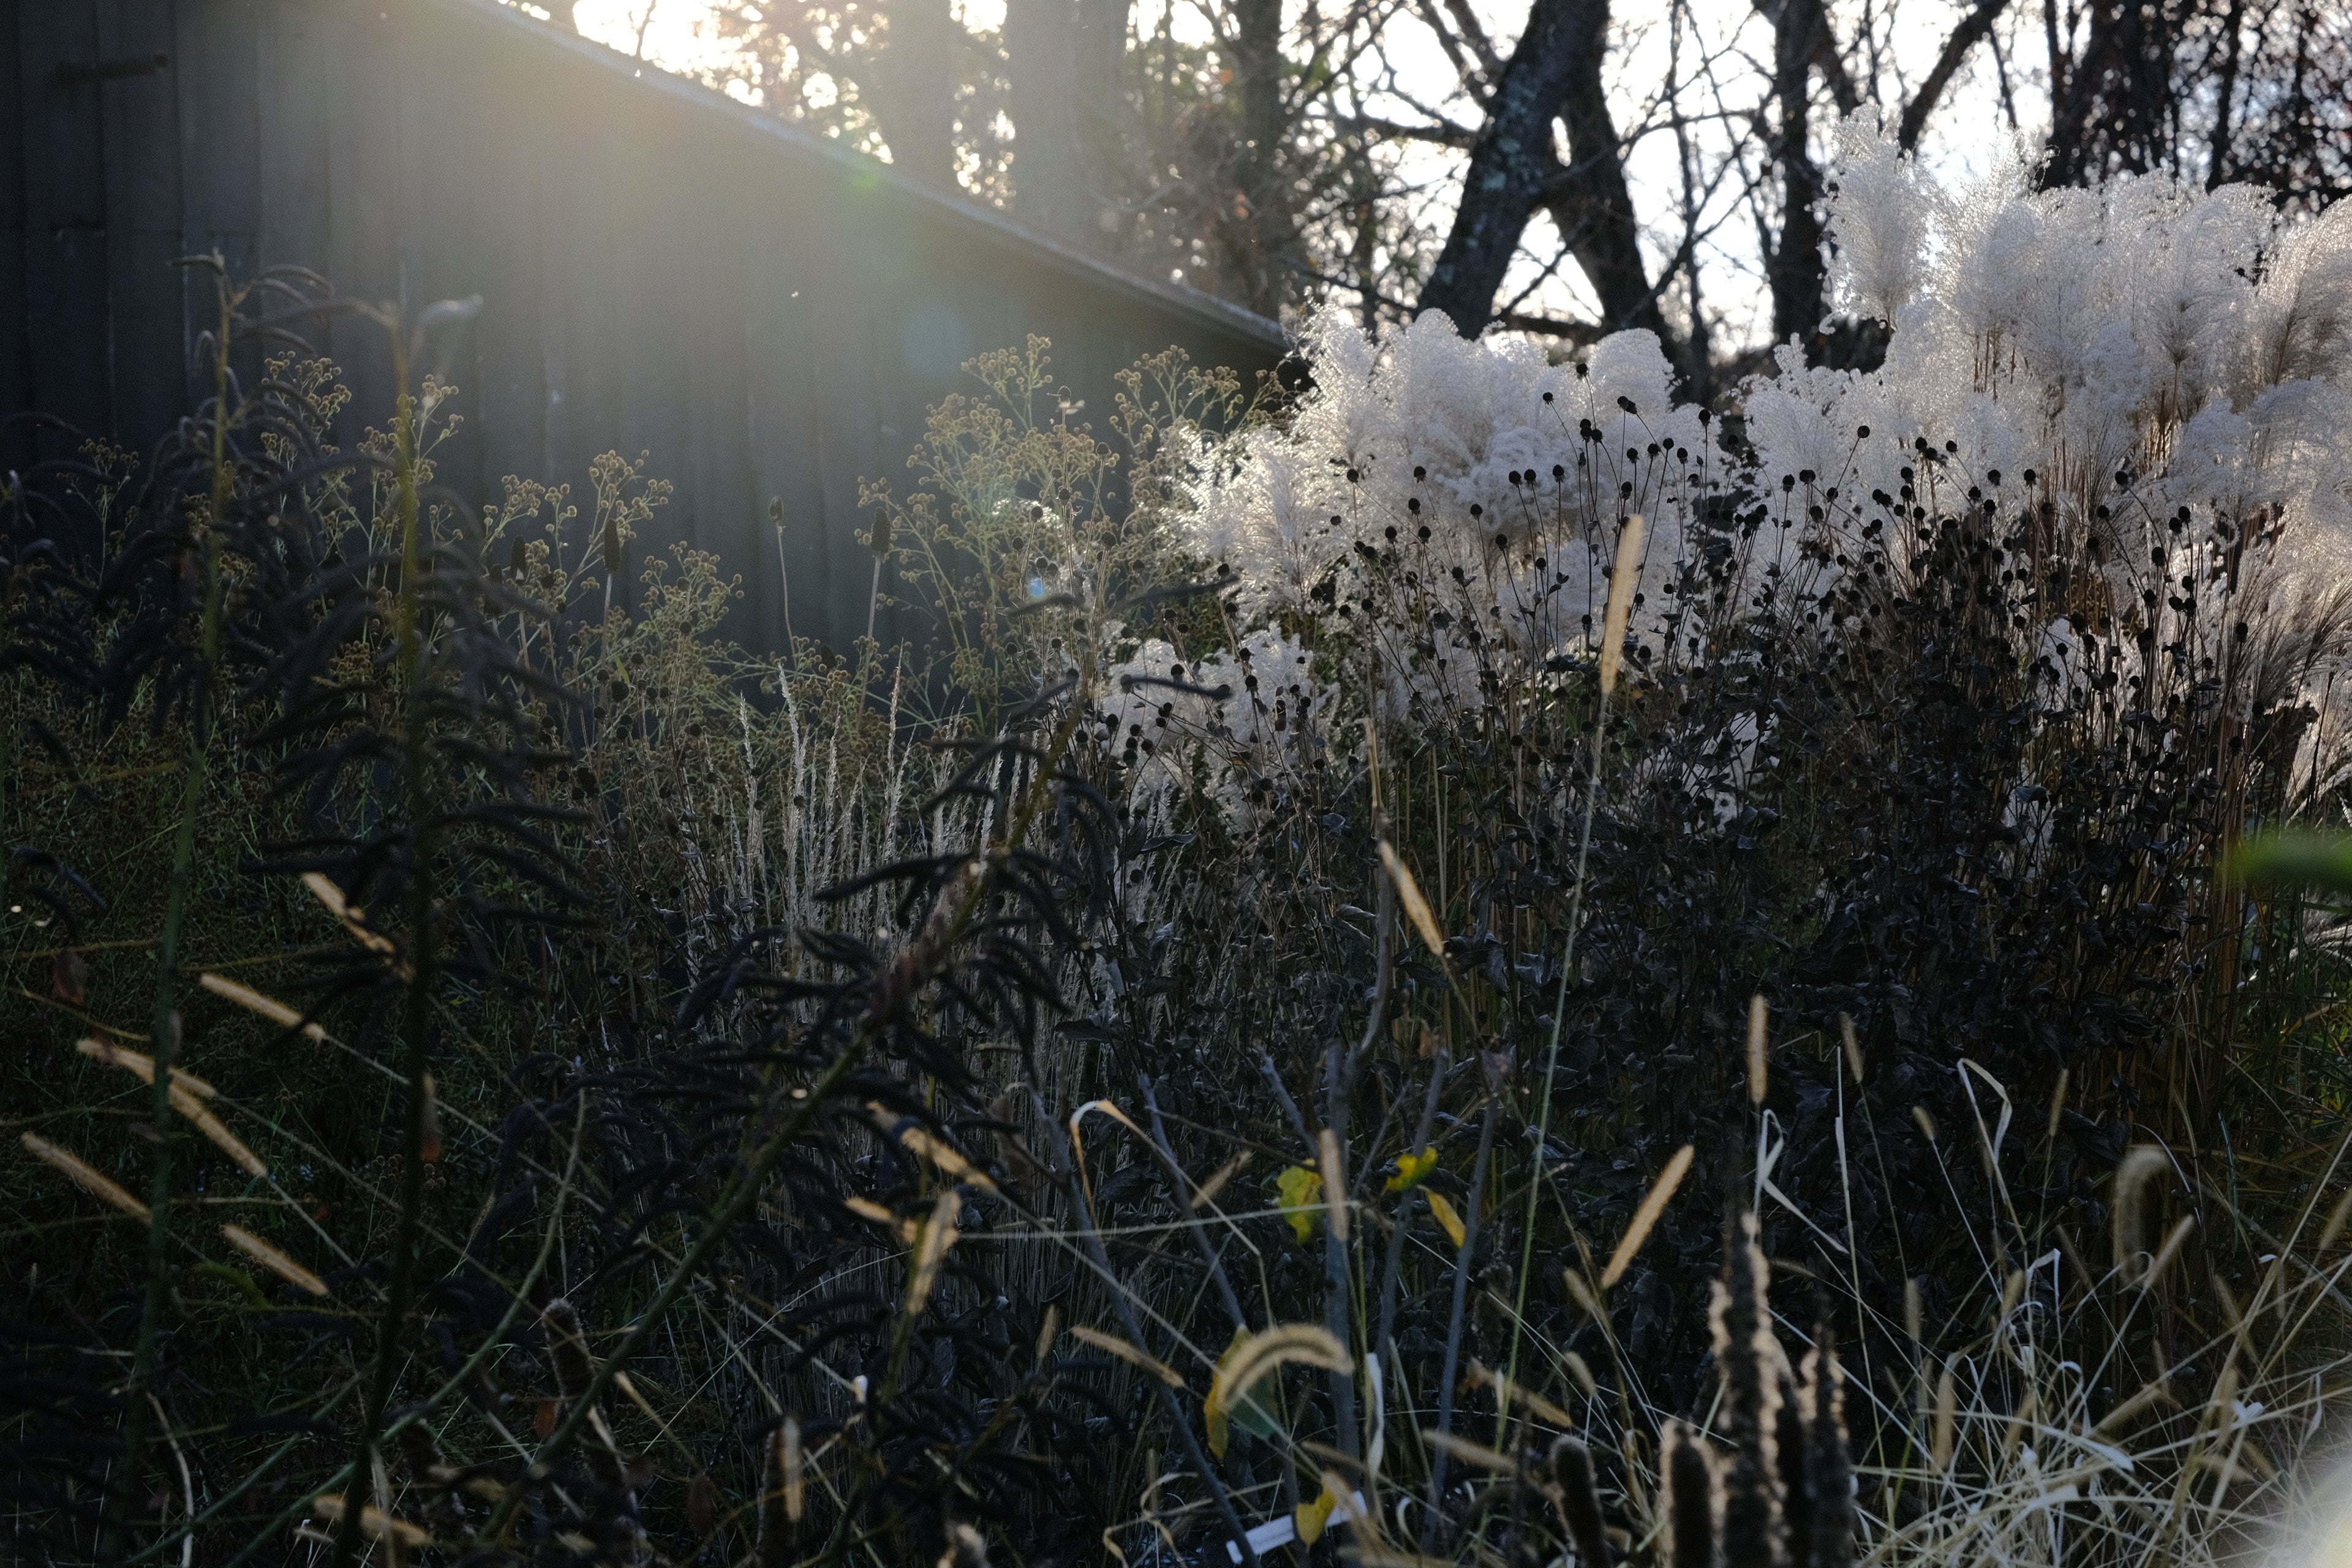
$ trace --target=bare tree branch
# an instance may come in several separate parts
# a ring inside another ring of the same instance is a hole
[[[1394,139],[1423,142],[1466,151],[1474,145],[1478,134],[1477,130],[1442,121],[1433,124],[1411,124],[1376,116],[1356,115],[1334,118],[1333,123],[1349,129]]]
[[[1915,148],[1933,110],[1970,49],[1988,36],[2011,0],[1979,0],[1973,9],[1957,25],[1926,79],[1903,113],[1898,129],[1898,144],[1906,151]]]

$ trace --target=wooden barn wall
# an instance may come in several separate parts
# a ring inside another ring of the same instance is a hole
[[[1117,368],[1174,343],[1199,359],[1255,373],[1280,352],[1269,328],[1237,312],[1087,263],[690,88],[639,77],[629,64],[484,0],[0,0],[0,412],[37,410],[143,449],[187,406],[192,350],[211,310],[208,282],[173,271],[173,256],[217,250],[237,276],[287,262],[316,268],[344,294],[417,311],[443,298],[481,297],[473,322],[441,340],[436,366],[461,388],[462,429],[439,455],[442,479],[484,501],[509,474],[585,488],[589,459],[608,449],[645,455],[676,496],[636,558],[679,539],[719,553],[746,588],[736,635],[773,647],[784,625],[769,500],[785,505],[794,630],[842,645],[862,628],[869,559],[856,543],[860,477],[905,479],[904,459],[929,405],[964,385],[961,361],[1036,332],[1053,339],[1056,371],[1095,414],[1107,413]],[[317,335],[357,392],[346,439],[384,416],[390,379],[380,331],[348,319]],[[36,460],[38,438],[19,432],[1,457],[12,468]]]

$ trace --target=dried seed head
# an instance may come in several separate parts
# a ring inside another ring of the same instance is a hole
[[[1672,1156],[1635,1214],[1602,1273],[1601,1283],[1602,1289],[1611,1289],[1621,1279],[1692,1164],[1695,1152],[1694,1145],[1685,1144]]]
[[[2112,1200],[2115,1269],[2128,1283],[2145,1277],[2137,1264],[2146,1221],[2146,1190],[2149,1180],[2171,1169],[2170,1160],[2161,1149],[2144,1144],[2128,1150],[2116,1172]]]
[[[1720,1485],[1714,1460],[1704,1441],[1678,1420],[1668,1421],[1664,1441],[1664,1505],[1668,1538],[1664,1560],[1674,1568],[1717,1568],[1717,1521],[1721,1509]]]
[[[1845,1059],[1853,1082],[1858,1086],[1863,1082],[1864,1063],[1855,1026],[1850,1016],[1841,1013],[1839,1018],[1842,1039]]]
[[[221,1233],[233,1246],[300,1289],[315,1297],[326,1297],[330,1292],[323,1280],[273,1245],[248,1231],[233,1225],[223,1225]]]
[[[1724,1385],[1720,1429],[1731,1451],[1725,1469],[1723,1547],[1726,1568],[1782,1568],[1787,1555],[1777,1450],[1780,1371],[1785,1360],[1772,1333],[1766,1295],[1769,1269],[1757,1242],[1757,1222],[1753,1213],[1740,1208],[1727,1227],[1725,1274],[1715,1289],[1710,1322]]]
[[[988,1560],[985,1542],[971,1526],[959,1521],[950,1528],[946,1549],[938,1560],[937,1568],[987,1568]]]
[[[1604,629],[1599,658],[1599,684],[1604,700],[1614,690],[1623,657],[1623,644],[1639,574],[1645,524],[1641,514],[1634,513],[1626,520],[1617,545],[1604,615]]]
[[[1933,1468],[1939,1473],[1948,1473],[1954,1457],[1957,1390],[1955,1363],[1948,1359],[1942,1367],[1937,1384],[1930,1446],[1930,1458]]]
[[[1804,1360],[1804,1406],[1807,1417],[1808,1465],[1811,1518],[1810,1568],[1850,1568],[1853,1554],[1854,1525],[1853,1489],[1850,1444],[1843,1419],[1843,1371],[1836,1354],[1833,1328],[1824,1313],[1817,1322],[1813,1348]]]
[[[1611,1558],[1594,1468],[1587,1445],[1572,1436],[1561,1436],[1552,1445],[1549,1458],[1553,1480],[1559,1491],[1558,1506],[1569,1536],[1576,1550],[1579,1568],[1610,1568]]]
[[[150,1210],[118,1184],[68,1150],[29,1132],[22,1134],[21,1142],[29,1153],[65,1174],[77,1187],[142,1223],[150,1218]]]
[[[1767,1089],[1769,1010],[1765,998],[1759,994],[1751,996],[1748,1030],[1748,1086],[1750,1103],[1760,1107],[1764,1100]]]
[[[560,1394],[568,1401],[583,1397],[594,1377],[594,1366],[585,1341],[584,1330],[575,1309],[566,1297],[551,1300],[542,1311],[551,1365]]]

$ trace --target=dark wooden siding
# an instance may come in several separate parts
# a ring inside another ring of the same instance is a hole
[[[1039,333],[1054,340],[1057,373],[1096,411],[1108,409],[1114,371],[1141,353],[1180,344],[1200,360],[1255,373],[1281,350],[1270,325],[1195,293],[1118,272],[706,91],[648,70],[488,0],[0,0],[0,413],[34,408],[143,448],[185,407],[193,344],[206,324],[209,286],[172,271],[173,256],[217,249],[236,273],[295,262],[326,274],[344,294],[417,311],[436,300],[480,295],[482,311],[442,347],[467,422],[442,456],[442,477],[478,500],[496,497],[504,474],[583,485],[588,459],[605,449],[644,454],[677,496],[648,550],[677,538],[719,552],[748,590],[740,636],[772,647],[783,625],[768,500],[782,500],[791,532],[794,629],[842,640],[862,627],[866,563],[853,542],[860,477],[897,477],[928,406],[959,386],[963,358]],[[380,333],[348,321],[321,334],[355,388],[354,424],[381,420],[389,392]],[[20,467],[34,452],[21,437],[1,458]]]

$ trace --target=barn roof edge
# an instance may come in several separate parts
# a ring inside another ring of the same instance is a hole
[[[725,114],[738,125],[866,178],[876,178],[902,197],[1043,255],[1061,267],[1200,319],[1202,323],[1253,340],[1275,353],[1287,349],[1290,339],[1279,323],[1203,290],[1144,275],[1097,256],[996,210],[936,190],[865,154],[845,148],[702,84],[562,29],[501,0],[412,0],[446,12],[458,14],[531,37],[539,47],[554,48],[703,110]]]

